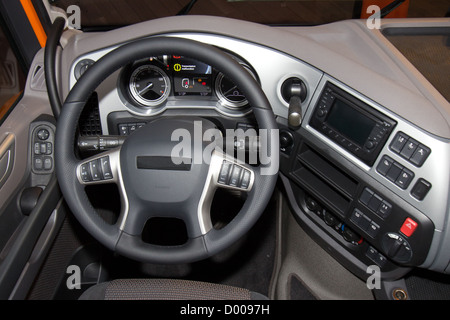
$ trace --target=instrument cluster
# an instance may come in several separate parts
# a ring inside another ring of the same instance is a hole
[[[122,99],[128,107],[138,113],[148,114],[161,109],[168,105],[175,106],[181,106],[185,103],[196,101],[201,101],[205,104],[214,104],[231,112],[244,111],[248,108],[248,100],[235,84],[222,73],[204,63],[188,57],[172,55],[165,55],[156,57],[149,57],[132,63],[124,68],[120,77],[119,89]],[[256,74],[250,66],[239,59],[239,63],[257,80]]]

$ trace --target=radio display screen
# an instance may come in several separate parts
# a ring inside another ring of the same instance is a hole
[[[344,101],[336,97],[336,98],[329,112],[329,114],[325,122],[327,125],[354,142],[360,146],[363,146],[371,133],[376,124],[376,122],[348,104]]]

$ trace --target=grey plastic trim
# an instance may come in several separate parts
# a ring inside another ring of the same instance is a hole
[[[14,161],[15,139],[14,134],[10,133],[6,137],[3,141],[0,146],[0,188],[2,187],[8,178],[12,171]]]
[[[8,300],[21,300],[25,299],[31,286],[32,286],[44,260],[64,220],[65,214],[65,210],[63,207],[63,200],[61,199],[49,219],[36,243],[36,244],[27,263],[24,268],[21,275],[16,284]]]

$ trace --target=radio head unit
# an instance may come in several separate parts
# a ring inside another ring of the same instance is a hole
[[[316,105],[310,120],[310,126],[326,136],[333,141],[368,165],[372,166],[395,126],[396,122],[345,91],[332,84],[327,82]]]

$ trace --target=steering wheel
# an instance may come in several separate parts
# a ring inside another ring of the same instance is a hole
[[[235,242],[251,228],[263,212],[274,190],[278,173],[279,150],[277,125],[270,104],[255,79],[233,59],[215,47],[191,40],[171,37],[152,37],[131,42],[121,46],[102,57],[79,79],[66,98],[57,125],[55,147],[55,160],[56,172],[61,189],[68,206],[84,228],[104,246],[126,257],[143,262],[164,264],[187,263],[197,261],[215,255]],[[199,132],[204,133],[215,126],[207,119],[169,118],[154,121],[139,129],[128,137],[122,146],[86,159],[78,159],[75,150],[76,130],[81,112],[91,94],[103,80],[115,71],[133,61],[147,57],[173,54],[191,57],[210,65],[225,74],[242,90],[250,104],[260,132],[266,133],[267,139],[261,139],[268,161],[262,161],[256,166],[251,166],[207,143],[203,142],[186,151],[190,157],[174,155],[174,151],[180,142],[173,139],[173,135],[176,131],[193,136]],[[169,217],[184,220],[188,238],[185,244],[173,246],[160,246],[144,242],[141,235],[145,224],[151,217]],[[110,224],[101,218],[90,202],[85,190],[87,184],[117,183],[121,200],[121,213],[116,223]],[[215,229],[211,223],[210,208],[216,188],[229,188],[247,193],[246,200],[234,219],[221,229]],[[198,153],[210,155],[210,161],[193,161]]]

